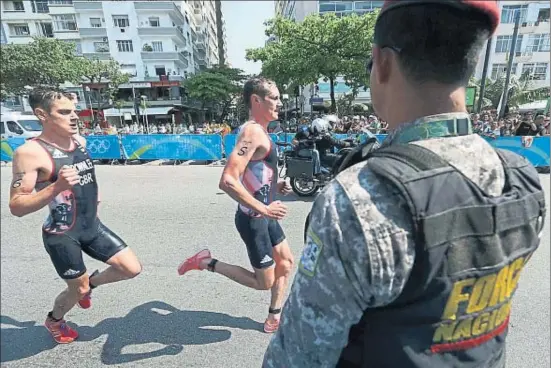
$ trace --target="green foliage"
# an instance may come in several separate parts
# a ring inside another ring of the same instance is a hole
[[[38,37],[28,44],[6,44],[0,46],[0,75],[2,76],[1,89],[3,96],[10,94],[20,95],[25,93],[25,87],[58,87],[65,82],[79,84],[81,79],[80,68],[82,58],[75,55],[75,44],[56,39]]]
[[[331,110],[336,111],[336,103],[334,93],[334,84],[337,77],[341,76],[347,81],[347,85],[359,87],[368,85],[369,81],[366,71],[366,62],[371,56],[371,51],[373,40],[373,31],[378,12],[372,12],[360,16],[355,14],[343,17],[338,17],[334,14],[326,14],[322,15],[314,14],[307,17],[300,23],[284,18],[277,18],[266,23],[266,36],[275,36],[277,41],[268,44],[261,48],[247,50],[247,60],[262,61],[262,75],[272,79],[279,85],[305,85],[316,82],[321,78],[325,78],[330,82]]]
[[[222,121],[226,115],[232,103],[241,92],[243,83],[247,77],[243,73],[242,69],[231,68],[224,66],[216,66],[192,76],[184,81],[183,85],[189,96],[202,102],[202,107],[209,105],[219,104],[222,108],[220,113],[217,118],[217,121]]]
[[[515,108],[519,106],[530,102],[539,101],[548,98],[549,94],[549,87],[537,88],[534,87],[534,83],[529,74],[523,74],[520,78],[515,75],[511,75],[509,86],[509,94],[507,103],[511,108]],[[498,107],[504,88],[506,75],[500,75],[497,79],[493,80],[487,79],[485,86],[484,99],[482,104],[482,108],[491,108],[495,109]],[[480,91],[480,87],[481,81],[476,81],[472,79],[471,81],[471,85],[479,87],[478,91]],[[477,107],[479,95],[477,95],[477,100],[475,105]]]
[[[95,59],[84,59],[81,60],[80,73],[82,77],[86,80],[86,82],[95,84],[109,82],[108,86],[99,91],[101,97],[98,101],[113,99],[118,90],[118,86],[121,84],[128,83],[130,75],[122,72],[120,68],[120,64],[112,58],[106,61]]]

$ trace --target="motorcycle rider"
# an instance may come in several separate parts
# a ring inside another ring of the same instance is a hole
[[[327,115],[320,119],[317,119],[312,122],[311,129],[312,134],[315,141],[315,146],[319,154],[320,160],[331,168],[337,157],[333,152],[333,147],[342,148],[352,147],[351,143],[347,141],[334,138],[331,134],[333,127],[339,120],[336,115]]]

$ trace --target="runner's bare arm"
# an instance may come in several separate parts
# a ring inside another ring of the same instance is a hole
[[[231,197],[239,203],[262,215],[266,215],[266,205],[254,198],[246,189],[240,181],[240,177],[244,172],[247,165],[252,158],[258,147],[258,142],[261,142],[264,134],[256,125],[247,125],[239,137],[235,147],[229,157],[221,177],[219,188],[225,192]]]
[[[33,193],[36,183],[38,175],[38,166],[37,168],[38,155],[32,146],[26,144],[15,151],[12,167],[13,177],[10,187],[10,199],[9,204],[10,212],[17,217],[21,217],[39,210],[53,200],[58,193],[56,186],[53,183],[39,192]]]

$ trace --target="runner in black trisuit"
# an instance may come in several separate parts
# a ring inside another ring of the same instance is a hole
[[[293,257],[284,233],[278,221],[286,215],[286,206],[275,199],[276,192],[288,193],[291,187],[283,181],[278,184],[277,155],[275,146],[266,131],[269,122],[278,119],[278,110],[281,105],[278,89],[274,82],[261,78],[254,78],[245,83],[243,97],[250,109],[250,120],[241,127],[235,148],[229,157],[220,182],[220,188],[239,203],[235,219],[235,225],[246,247],[254,273],[241,267],[225,263],[212,258],[210,251],[204,250],[183,262],[178,269],[180,276],[191,270],[201,270],[206,269],[223,275],[245,286],[260,290],[271,289],[272,295],[267,319],[264,324],[264,331],[271,334],[278,329],[283,300],[293,264]]]
[[[59,276],[66,281],[68,288],[57,297],[52,311],[48,313],[45,325],[57,343],[70,343],[78,337],[78,333],[66,324],[63,316],[78,302],[81,307],[86,309],[91,306],[91,289],[101,285],[136,277],[141,271],[141,266],[136,256],[119,237],[102,224],[97,215],[99,199],[97,182],[93,163],[86,150],[86,141],[78,135],[78,118],[72,96],[61,91],[32,91],[29,97],[30,106],[43,125],[43,132],[38,138],[28,141],[16,150],[13,160],[13,179],[10,190],[10,209],[13,214],[20,217],[35,212],[48,205],[49,215],[41,229],[44,245]],[[96,271],[89,276],[83,262],[82,251],[93,258],[111,265],[101,273]]]

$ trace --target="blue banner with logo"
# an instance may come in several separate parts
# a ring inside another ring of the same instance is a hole
[[[218,160],[222,158],[222,140],[220,135],[195,135],[193,134],[185,135],[153,134],[155,135],[128,135],[122,136],[122,147],[125,158],[130,159],[156,160],[159,159],[184,160]]]
[[[91,158],[99,160],[104,159],[108,160],[121,159],[120,138],[115,135],[91,135],[85,137],[87,142],[86,147]]]
[[[229,134],[224,137],[224,147],[222,147],[222,139],[220,135],[177,135],[160,134],[154,135],[96,136],[86,136],[88,152],[93,159],[117,159],[121,158],[151,160],[163,159],[184,160],[218,160],[222,158],[222,153],[230,154],[236,143],[236,135]],[[484,137],[494,147],[512,151],[524,157],[537,167],[550,167],[550,137],[529,137],[502,137],[495,139]],[[14,151],[25,142],[25,138],[10,138],[1,141],[1,161],[12,161]],[[294,133],[270,135],[271,139],[275,142],[293,141]],[[338,139],[353,138],[357,135],[337,134]],[[381,142],[385,139],[386,135],[376,135]],[[365,135],[361,135],[361,140],[365,141]]]
[[[13,154],[18,147],[25,143],[25,138],[11,138],[7,139],[2,139],[0,142],[1,155],[0,156],[0,161],[9,162],[13,161]]]
[[[513,136],[515,137],[502,137],[495,139],[484,137],[494,148],[506,149],[525,157],[530,163],[536,167],[550,167],[550,145],[551,141],[549,136],[537,137],[529,136],[519,137]]]

